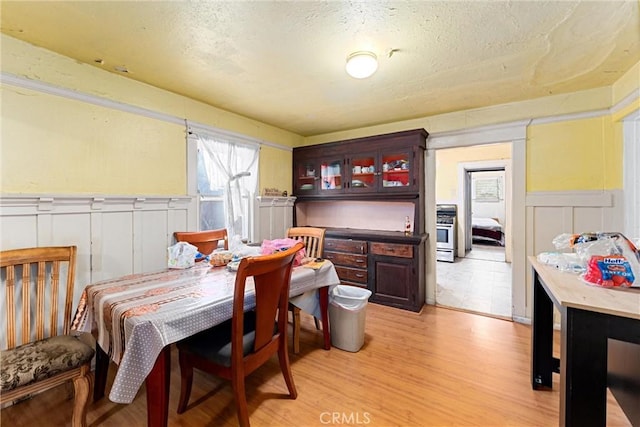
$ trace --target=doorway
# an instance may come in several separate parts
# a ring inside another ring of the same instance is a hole
[[[453,263],[436,262],[436,304],[444,306],[512,320],[512,272],[510,260],[508,224],[511,207],[511,163],[510,158],[511,144],[505,144],[487,145],[438,150],[436,154],[436,186],[440,193],[453,192],[451,188],[439,183],[439,179],[451,179],[451,169],[457,169],[456,203],[458,207],[458,255]],[[454,201],[438,198],[437,203]],[[500,160],[491,159],[491,155],[502,156]],[[440,165],[449,172],[439,173]],[[447,150],[456,150],[447,157]],[[439,154],[445,155],[438,162]]]
[[[505,251],[506,199],[505,194],[505,166],[495,166],[479,169],[473,169],[465,167],[464,201],[466,223],[465,250],[465,257],[482,260],[498,262],[506,262]]]

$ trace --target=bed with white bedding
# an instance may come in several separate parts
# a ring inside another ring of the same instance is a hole
[[[472,236],[474,243],[485,244],[490,244],[504,246],[504,234],[502,225],[494,218],[472,217]]]

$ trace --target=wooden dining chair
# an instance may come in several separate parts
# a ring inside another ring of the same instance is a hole
[[[210,255],[218,246],[221,239],[224,243],[224,249],[228,251],[228,235],[226,229],[218,229],[214,230],[209,230],[197,232],[174,232],[174,236],[178,242],[187,242],[197,247],[199,252],[205,255]]]
[[[280,367],[291,398],[296,399],[297,395],[289,363],[287,347],[287,311],[291,273],[295,254],[304,247],[302,243],[298,243],[290,249],[270,255],[242,258],[238,268],[235,283],[232,318],[228,321],[184,340],[178,343],[181,378],[181,389],[177,413],[182,413],[186,410],[191,391],[194,367],[231,381],[240,426],[249,426],[249,417],[245,391],[245,377],[269,360],[270,356],[277,352]],[[255,310],[244,313],[245,291],[252,277],[255,289]]]
[[[326,230],[324,228],[310,227],[292,227],[287,230],[287,237],[292,239],[301,240],[305,245],[306,257],[321,258],[323,253],[324,238]],[[300,315],[301,309],[290,303],[288,310],[292,312],[293,326],[293,350],[294,354],[299,354],[300,319]],[[318,319],[314,317],[315,328],[319,330],[319,324]]]
[[[92,383],[91,366],[94,349],[70,334],[75,275],[76,246],[61,247],[43,247],[0,251],[0,279],[6,299],[6,340],[2,340],[0,355],[0,405],[8,402],[55,387],[72,379],[74,387],[75,399],[71,421],[73,427],[85,427],[88,398]]]

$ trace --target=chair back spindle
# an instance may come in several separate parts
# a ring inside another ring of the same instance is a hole
[[[3,349],[11,349],[26,343],[69,333],[70,329],[74,293],[76,246],[67,247],[47,247],[19,249],[0,252],[0,267],[4,285],[7,319],[6,342],[1,344]],[[20,306],[20,324],[16,324],[16,310]],[[60,303],[64,303],[63,316],[60,316]],[[34,318],[35,324],[31,323]]]
[[[86,416],[89,393],[92,381],[91,362],[95,352],[93,348],[77,337],[69,335],[70,331],[75,279],[75,266],[77,251],[75,246],[59,247],[40,247],[0,251],[0,294],[4,294],[2,302],[6,303],[6,334],[0,334],[0,365],[3,380],[0,386],[0,405],[30,396],[72,381],[74,390],[74,403],[70,419],[71,427],[86,427]]]
[[[325,228],[309,227],[292,227],[287,230],[287,237],[302,241],[305,245],[306,257],[321,258],[323,254],[323,249],[325,232]],[[289,303],[289,309],[293,315],[293,349],[295,355],[299,352],[300,323],[301,325],[300,315],[301,309]],[[314,319],[317,329],[319,329],[318,319]]]
[[[301,240],[305,245],[305,252],[307,257],[311,257],[318,258],[322,257],[325,233],[325,229],[313,227],[292,227],[287,230],[287,237],[292,239]]]

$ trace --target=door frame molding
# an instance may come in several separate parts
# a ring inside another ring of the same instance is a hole
[[[505,221],[504,227],[505,239],[505,262],[512,262],[511,241],[511,219],[512,209],[511,202],[512,194],[511,159],[505,159],[501,160],[487,160],[483,161],[458,163],[458,204],[460,207],[458,214],[459,219],[458,248],[458,257],[466,257],[467,247],[471,248],[471,217],[468,215],[471,209],[470,180],[469,172],[492,171],[504,171],[504,187]]]
[[[500,143],[512,143],[511,168],[511,230],[512,236],[525,236],[526,226],[526,211],[525,207],[526,185],[526,158],[527,128],[531,120],[523,120],[500,124],[432,134],[427,138],[427,159],[431,159],[426,164],[426,193],[432,192],[432,197],[425,197],[426,207],[427,229],[431,236],[435,236],[435,213],[436,209],[435,194],[435,151],[439,149],[491,144]],[[512,283],[512,318],[518,321],[527,322],[526,310],[527,298],[526,280],[527,272],[526,247],[524,238],[520,239],[511,239]],[[436,299],[436,239],[427,239],[427,303],[434,304]]]

